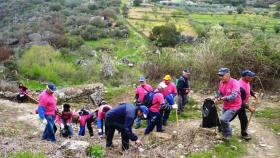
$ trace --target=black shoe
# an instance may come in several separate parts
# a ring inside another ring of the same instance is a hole
[[[163,126],[167,126],[167,122],[163,122]]]
[[[241,138],[247,141],[251,140],[252,138],[248,135],[243,135],[245,136],[241,136]]]
[[[158,131],[156,132],[164,132],[166,130],[162,129]]]

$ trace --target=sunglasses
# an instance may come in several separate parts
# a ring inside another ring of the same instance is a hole
[[[218,74],[219,77],[223,77],[225,75]]]

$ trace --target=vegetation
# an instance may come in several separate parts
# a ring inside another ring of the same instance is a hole
[[[20,151],[18,152],[17,152],[8,156],[8,158],[46,158],[46,156],[42,153],[35,153],[31,151]]]
[[[156,45],[160,47],[166,47],[170,46],[174,47],[175,45],[179,43],[180,39],[180,31],[179,33],[176,29],[176,26],[173,24],[168,24],[161,26],[157,26],[152,29],[152,33],[150,35],[150,39],[156,41]]]
[[[104,157],[105,153],[104,149],[99,145],[93,145],[89,147],[88,147],[86,151],[87,155],[93,158],[100,158]]]

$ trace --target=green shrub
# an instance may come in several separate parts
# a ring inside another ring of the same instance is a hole
[[[20,72],[24,75],[33,79],[37,79],[41,80],[50,81],[56,83],[57,83],[64,80],[65,79],[71,78],[71,77],[75,72],[75,67],[71,64],[67,63],[60,59],[59,55],[61,55],[59,53],[55,51],[52,47],[48,46],[33,46],[23,54],[22,58],[19,61],[19,66]]]
[[[62,9],[60,5],[61,4],[51,4],[49,7],[50,10],[53,11],[58,11]]]
[[[161,47],[166,47],[171,46],[173,47],[180,42],[180,32],[177,30],[175,25],[173,24],[165,24],[167,25],[159,26],[155,26],[152,30],[151,34],[150,35],[150,39],[156,41],[156,45],[160,46]]]
[[[103,148],[99,145],[97,144],[98,145],[93,145],[87,148],[86,151],[87,155],[93,158],[101,158],[105,156],[105,152]]]
[[[238,7],[237,8],[237,12],[238,14],[242,14],[244,10],[244,8],[240,6]]]
[[[73,50],[74,50],[81,46],[84,42],[84,40],[79,36],[69,36],[67,39],[67,44],[68,48],[72,49]]]

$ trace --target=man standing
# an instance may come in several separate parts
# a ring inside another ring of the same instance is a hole
[[[190,75],[190,73],[188,69],[184,69],[182,73],[182,75],[178,80],[177,86],[176,89],[177,87],[178,96],[177,100],[178,108],[178,114],[182,113],[183,111],[184,106],[188,103],[189,99],[189,96],[188,95],[190,91],[188,80]]]
[[[153,89],[150,85],[146,83],[146,78],[143,76],[142,75],[139,79],[140,84],[135,90],[136,95],[135,96],[135,102],[136,106],[144,105],[143,104],[144,98],[147,93],[153,91]],[[137,117],[135,123],[136,123],[136,127],[134,128],[138,129],[140,127],[141,123],[141,118],[139,117]]]
[[[56,112],[57,106],[57,101],[54,95],[53,94],[55,90],[56,92],[56,88],[55,84],[50,83],[49,85],[48,83],[46,90],[42,92],[39,96],[39,100],[38,113],[40,118],[45,126],[45,130],[44,130],[42,138],[43,140],[52,141],[52,142],[56,141],[54,130],[55,110]]]
[[[163,125],[167,125],[167,121],[169,117],[170,113],[175,102],[175,99],[174,99],[177,94],[177,92],[176,85],[172,82],[171,81],[171,77],[170,75],[166,75],[163,80],[166,85],[166,87],[164,88],[162,93],[166,101],[166,105],[161,109],[162,121]]]
[[[255,108],[251,107],[250,108],[248,104],[249,102],[249,97],[252,96],[256,99],[257,99],[254,93],[251,89],[250,84],[256,75],[255,73],[249,70],[245,70],[241,73],[241,77],[239,80],[240,89],[242,102],[241,108],[238,110],[237,114],[240,121],[241,129],[241,137],[246,140],[250,140],[252,138],[248,135],[247,131],[248,119],[246,113],[246,109],[248,109],[251,113],[255,112]]]
[[[114,134],[116,128],[121,134],[122,140],[122,149],[125,150],[129,149],[129,139],[133,141],[138,145],[142,145],[142,143],[138,138],[132,131],[132,126],[134,121],[137,116],[146,118],[148,113],[148,110],[146,106],[135,106],[130,103],[123,103],[110,110],[106,113],[105,125],[106,129],[105,130],[107,138],[106,139],[106,147],[112,147],[113,145],[112,141]]]
[[[145,131],[145,135],[149,134],[154,128],[156,125],[157,127],[157,132],[161,132],[163,131],[162,126],[162,117],[160,113],[160,109],[164,104],[164,98],[162,93],[164,88],[166,88],[166,86],[164,82],[161,82],[157,88],[154,92],[152,100],[152,104],[150,108],[149,106],[148,119],[148,123],[147,127]]]
[[[220,68],[218,72],[220,82],[219,87],[218,93],[214,101],[216,103],[220,100],[224,101],[223,102],[222,110],[222,114],[220,118],[221,127],[221,131],[224,137],[224,140],[229,141],[231,137],[232,133],[232,129],[230,127],[230,122],[236,113],[240,108],[242,103],[240,93],[240,87],[238,81],[230,77],[230,70],[227,68]]]

